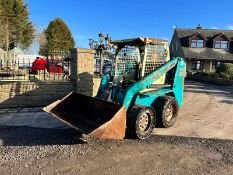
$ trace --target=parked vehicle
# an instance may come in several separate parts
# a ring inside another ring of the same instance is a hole
[[[31,71],[32,74],[37,74],[38,71],[46,71],[50,73],[58,73],[62,74],[64,73],[64,69],[63,66],[57,63],[53,62],[49,63],[46,59],[41,58],[37,58],[32,64]]]
[[[166,61],[169,56],[162,46],[167,43],[167,41],[155,39],[141,38],[114,42],[122,46],[122,41],[126,47],[120,47],[118,60],[116,64],[114,72],[111,76],[107,73],[103,75],[97,96],[95,97],[90,97],[80,93],[72,92],[63,99],[53,103],[43,109],[66,124],[85,134],[102,139],[123,139],[127,135],[134,138],[145,139],[151,135],[155,126],[163,127],[167,128],[173,126],[176,120],[180,106],[182,107],[184,90],[184,79],[186,68],[185,61],[181,58],[176,58]],[[132,47],[136,42],[141,48]],[[142,52],[145,54],[137,54]],[[160,63],[161,59],[164,62]],[[158,86],[158,79],[160,81]]]
[[[45,70],[47,66],[47,60],[46,60],[42,58],[37,57],[35,61],[32,63],[31,72],[33,74],[37,74],[38,71]]]

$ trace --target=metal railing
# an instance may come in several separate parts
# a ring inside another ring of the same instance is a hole
[[[31,61],[26,62],[22,61],[23,62],[17,61],[6,61],[0,60],[0,81],[5,80],[29,80],[50,81],[69,81],[70,71],[70,63],[68,60],[67,62],[63,61],[48,61],[41,63],[36,61],[30,62]]]

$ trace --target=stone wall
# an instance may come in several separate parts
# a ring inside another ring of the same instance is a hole
[[[101,78],[94,78],[93,81],[93,92],[92,96],[96,96],[101,82]]]
[[[69,82],[44,82],[12,81],[0,81],[0,108],[19,107],[28,107],[41,106],[45,106],[57,100],[62,98],[69,93],[74,90],[74,84]]]
[[[100,78],[94,78],[94,58],[95,50],[75,48],[71,50],[71,71],[70,82],[53,82],[33,81],[35,82],[27,81],[0,81],[0,108],[23,107],[45,106],[57,100],[62,98],[66,95],[72,91],[74,91],[85,94],[91,96],[96,96],[101,80]]]

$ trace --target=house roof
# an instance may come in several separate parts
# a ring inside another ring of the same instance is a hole
[[[201,60],[210,60],[227,61],[233,61],[233,52],[230,50],[217,49],[205,48],[195,48],[183,47],[183,51],[185,58],[193,58]]]
[[[176,32],[181,44],[182,50],[186,58],[190,58],[202,60],[203,59],[213,60],[226,61],[233,61],[233,50],[215,49],[213,49],[213,39],[222,34],[229,40],[230,40],[232,46],[233,42],[233,30],[203,29],[188,29],[178,28],[174,31]],[[198,33],[205,38],[207,42],[205,48],[190,48],[189,45],[189,38]]]
[[[200,33],[202,33],[200,34],[208,39],[210,39],[220,34],[220,33],[224,33],[225,35],[231,39],[233,39],[233,30],[226,30],[210,29],[189,29],[177,28],[176,31],[178,35],[179,38],[189,37],[199,32]]]
[[[203,39],[206,40],[208,39],[199,32],[194,33],[192,36],[191,36],[188,38],[193,38],[195,36],[199,36]]]
[[[221,33],[212,38],[214,40],[220,36],[224,36],[228,41],[231,41],[231,38],[227,37],[229,36],[223,32],[224,33]]]

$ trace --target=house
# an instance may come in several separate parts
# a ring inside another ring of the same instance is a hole
[[[215,68],[222,62],[228,62],[233,63],[233,30],[206,29],[203,29],[199,24],[196,29],[180,28],[175,28],[174,32],[170,46],[171,57],[178,57],[176,56],[182,57],[185,59],[187,66],[187,72],[191,73],[202,72],[215,72]]]

